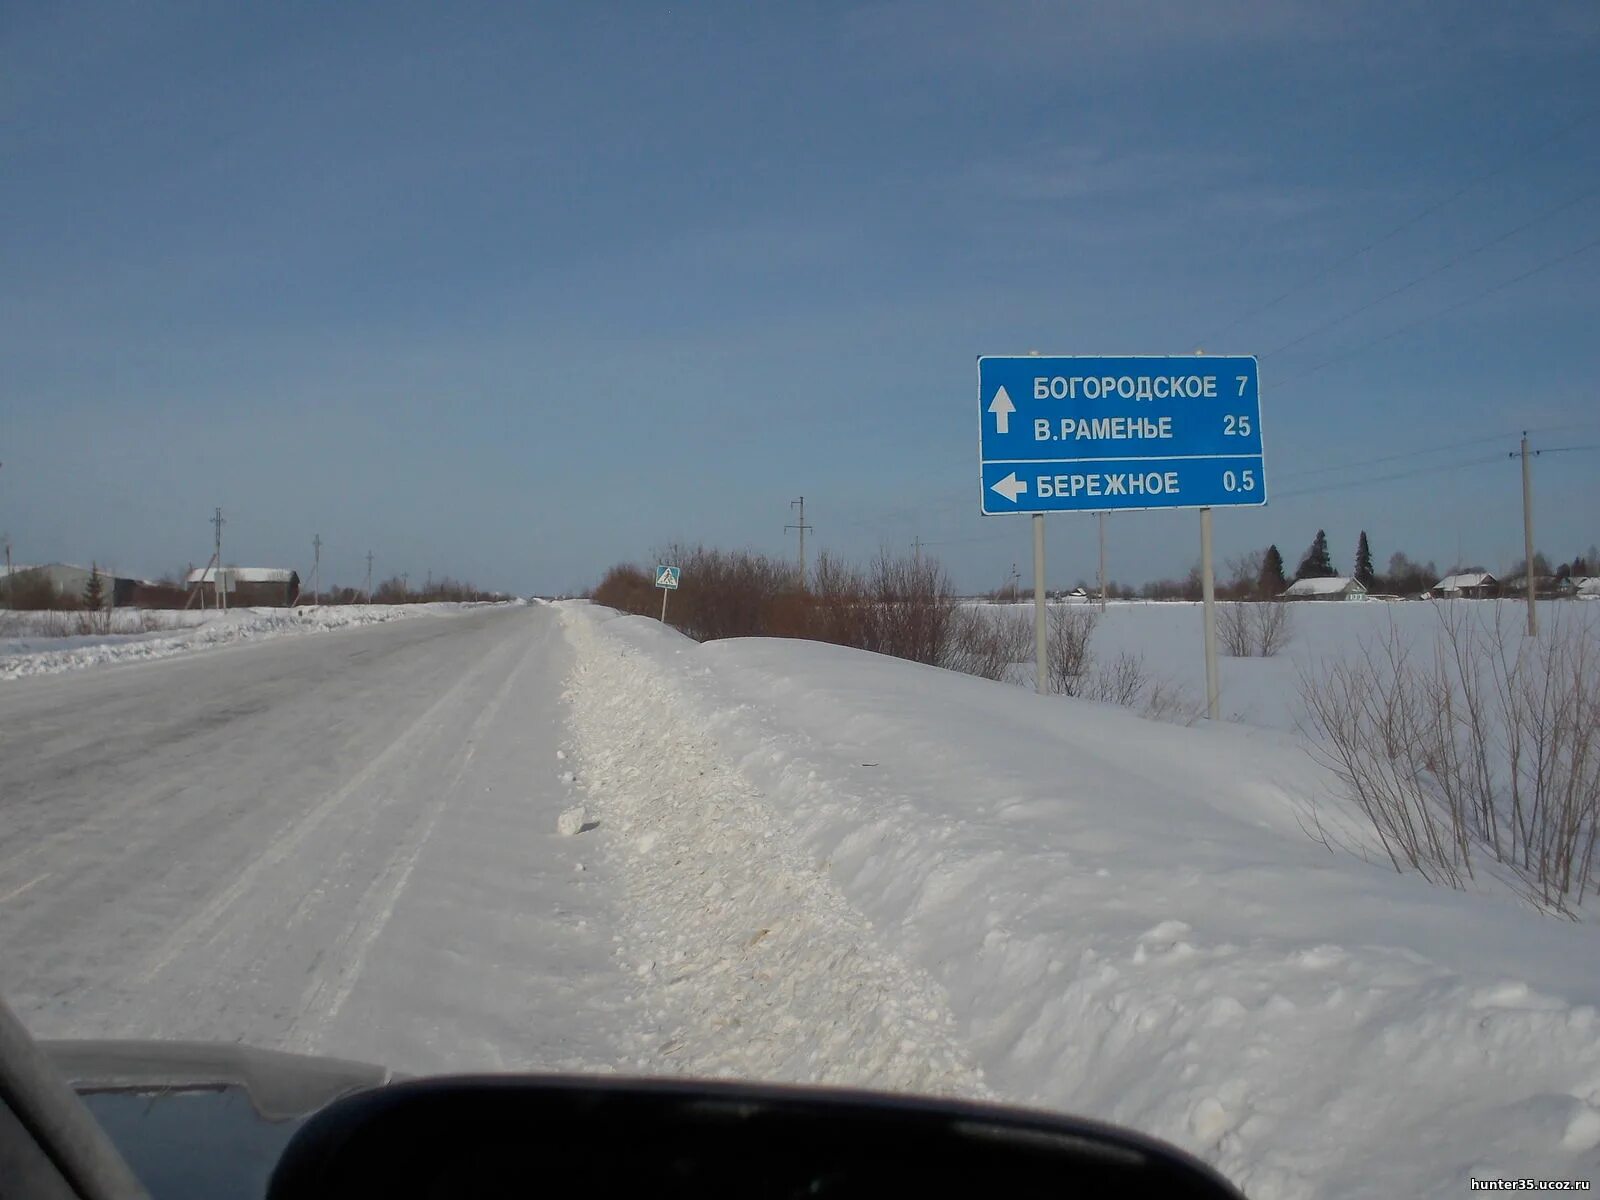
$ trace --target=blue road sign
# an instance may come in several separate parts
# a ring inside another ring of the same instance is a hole
[[[656,578],[655,587],[663,589],[674,590],[678,589],[681,571],[680,567],[675,566],[657,565],[656,570]]]
[[[980,408],[981,511],[986,515],[1064,511],[1106,511],[1264,505],[1267,501],[1256,358],[1247,356],[1090,357],[986,356],[979,358]]]

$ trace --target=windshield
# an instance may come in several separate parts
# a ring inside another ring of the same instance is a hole
[[[223,1044],[349,1061],[400,1075],[530,1071],[825,1083],[1027,1105],[1128,1126],[1193,1152],[1255,1197],[1455,1196],[1505,1180],[1576,1181],[1600,1176],[1595,890],[1600,881],[1600,417],[1593,390],[1600,226],[1600,11],[1591,5],[887,3],[793,6],[26,6],[0,17],[6,320],[0,323],[0,991],[39,1039]],[[236,1093],[211,1091],[143,1128],[114,1097],[94,1111],[159,1172],[171,1140],[233,1145],[188,1112],[243,1113]]]

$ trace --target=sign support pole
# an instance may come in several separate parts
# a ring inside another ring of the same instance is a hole
[[[1208,718],[1214,721],[1220,719],[1220,692],[1216,645],[1215,616],[1215,594],[1213,570],[1213,542],[1212,511],[1210,507],[1201,507],[1200,511],[1204,644]]]
[[[663,596],[662,606],[660,619],[660,623],[664,625],[665,617],[667,609],[667,605],[670,589],[662,588]]]
[[[1099,550],[1099,573],[1100,611],[1103,615],[1106,610],[1106,582],[1105,513],[1101,511],[1098,516]]]
[[[1036,688],[1039,695],[1048,693],[1048,653],[1045,570],[1044,514],[1035,512],[1032,517],[1034,586],[1036,674]]]

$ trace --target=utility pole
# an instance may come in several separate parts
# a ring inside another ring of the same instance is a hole
[[[226,612],[226,588],[223,571],[222,556],[222,528],[225,523],[220,505],[215,509],[213,521],[215,532],[215,566],[212,574],[220,611]]]
[[[313,588],[314,604],[320,605],[320,552],[322,541],[319,533],[314,536],[313,545],[314,549]]]
[[[803,496],[790,502],[791,509],[798,508],[798,523],[793,525],[785,525],[785,531],[798,530],[799,546],[799,583],[802,590],[806,588],[806,571],[805,538],[806,532],[814,527],[807,524],[805,520],[805,504]]]
[[[1106,514],[1102,511],[1098,515],[1099,553],[1099,574],[1100,612],[1104,613],[1106,609],[1106,556],[1105,523]]]
[[[914,560],[917,567],[920,568],[922,560],[922,550],[923,542],[919,535],[914,538],[913,544],[914,554]]]
[[[370,548],[366,556],[367,571],[366,572],[366,603],[370,606],[372,602],[372,574],[373,554]]]
[[[1527,637],[1537,637],[1538,630],[1536,610],[1536,584],[1534,570],[1534,545],[1530,456],[1527,431],[1523,431],[1520,445],[1525,545],[1525,570],[1527,605]]]

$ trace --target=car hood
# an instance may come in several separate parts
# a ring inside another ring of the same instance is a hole
[[[235,1043],[178,1042],[146,1040],[43,1040],[40,1047],[79,1094],[122,1092],[149,1094],[235,1089],[247,1095],[258,1117],[269,1122],[300,1119],[351,1092],[384,1085],[396,1078],[387,1068],[348,1060],[264,1050]]]

